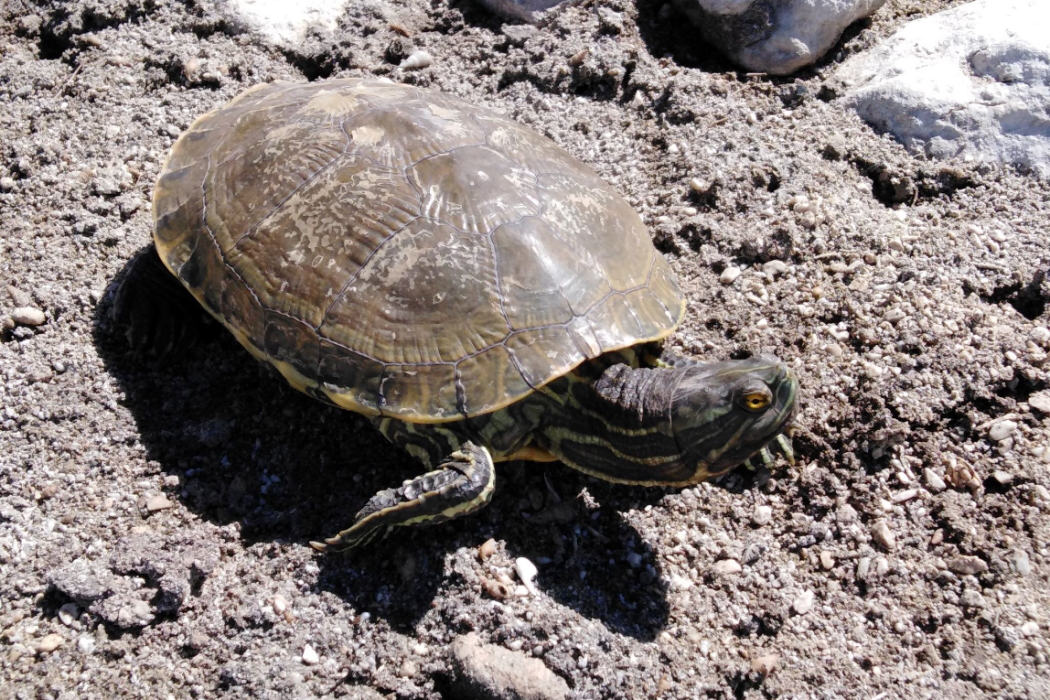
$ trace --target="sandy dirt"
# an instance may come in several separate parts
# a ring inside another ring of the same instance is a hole
[[[0,12],[0,312],[40,309],[3,328],[0,358],[0,698],[457,697],[449,646],[467,633],[542,663],[568,685],[572,698],[1050,698],[1050,372],[1049,185],[1019,172],[914,157],[836,105],[835,66],[912,18],[960,3],[893,1],[855,29],[816,67],[788,80],[740,73],[694,41],[678,15],[657,0],[585,2],[554,12],[543,27],[507,26],[473,4],[355,2],[334,36],[315,35],[294,51],[270,48],[201,0],[5,0]],[[636,206],[688,291],[689,314],[672,343],[693,357],[726,359],[769,350],[795,366],[802,384],[796,466],[734,474],[684,491],[631,488],[596,481],[558,465],[506,465],[492,506],[476,517],[393,536],[379,546],[342,555],[318,556],[306,543],[340,530],[371,495],[416,473],[416,466],[355,415],[326,407],[288,388],[214,327],[180,359],[158,365],[136,360],[109,315],[115,286],[150,235],[149,196],[165,152],[194,118],[260,81],[379,75],[455,93],[535,128],[595,168]],[[536,596],[499,598],[518,556],[537,564]],[[434,56],[426,69],[400,72],[395,64],[418,48]],[[496,546],[484,562],[476,550],[491,537]]]

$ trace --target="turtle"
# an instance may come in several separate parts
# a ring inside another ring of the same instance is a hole
[[[686,313],[685,296],[668,261],[657,251],[638,213],[589,167],[532,129],[450,94],[384,80],[340,79],[311,83],[275,82],[256,85],[196,121],[174,144],[156,183],[152,200],[153,244],[133,263],[114,305],[133,345],[161,358],[193,339],[188,309],[201,305],[254,357],[275,369],[292,387],[324,402],[364,415],[384,436],[422,463],[424,473],[374,495],[357,513],[350,527],[313,546],[323,551],[360,546],[401,526],[441,522],[477,511],[493,498],[498,461],[559,462],[596,478],[628,484],[677,487],[692,485],[759,457],[768,465],[778,453],[793,461],[788,431],[796,411],[797,380],[791,368],[770,354],[726,361],[699,361],[664,347]]]

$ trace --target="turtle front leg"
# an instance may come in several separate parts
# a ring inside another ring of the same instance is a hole
[[[342,550],[366,544],[375,539],[384,537],[395,527],[444,522],[473,512],[487,505],[491,499],[495,484],[495,470],[493,461],[487,449],[466,442],[439,465],[438,469],[404,482],[399,488],[380,491],[358,512],[353,525],[323,543],[311,542],[311,546],[322,552]]]

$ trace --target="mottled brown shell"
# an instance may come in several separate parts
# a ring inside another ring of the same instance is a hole
[[[253,355],[272,364],[297,388],[363,414],[388,415],[415,422],[442,422],[498,410],[601,353],[668,336],[683,315],[683,298],[672,271],[653,246],[637,213],[589,168],[534,131],[448,95],[389,82],[342,80],[310,84],[275,83],[256,86],[199,120],[175,143],[154,193],[155,243],[163,261],[195,296]]]

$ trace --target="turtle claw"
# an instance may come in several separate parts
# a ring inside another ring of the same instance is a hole
[[[763,467],[769,467],[775,460],[775,454],[781,454],[792,467],[796,462],[793,447],[790,438],[782,433],[776,436],[768,445],[762,448],[754,455],[743,461],[742,465],[750,471],[756,471],[758,466],[753,460],[757,457]]]
[[[789,437],[782,433],[775,438],[774,443],[779,449],[779,451],[790,465],[794,466],[796,462],[792,443]]]

